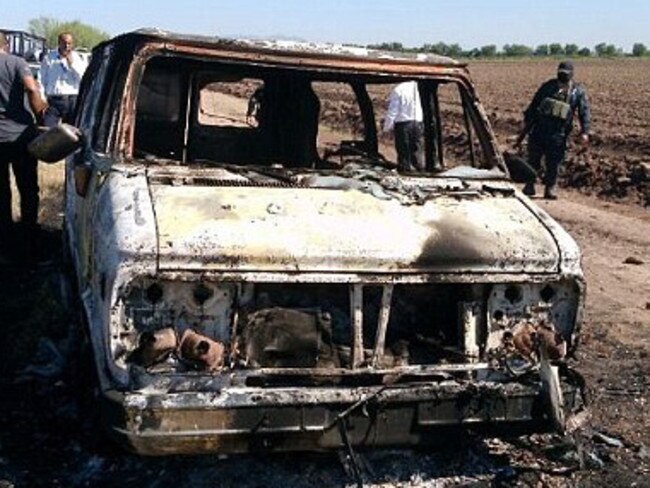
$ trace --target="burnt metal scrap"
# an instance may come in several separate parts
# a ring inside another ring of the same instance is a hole
[[[142,332],[139,337],[138,346],[129,356],[128,362],[147,368],[166,362],[173,355],[186,365],[196,370],[209,371],[219,370],[225,363],[226,351],[223,344],[197,332],[191,329],[186,329],[179,338],[174,328],[168,327],[163,329]]]
[[[174,328],[169,327],[163,329],[152,331],[145,331],[140,335],[138,347],[130,354],[130,360],[137,364],[147,367],[152,366],[167,359],[169,355],[176,351],[178,346],[178,339],[177,334]]]
[[[439,428],[516,431],[561,430],[581,404],[582,385],[566,362],[578,346],[585,287],[577,244],[559,225],[514,188],[465,66],[444,58],[417,60],[349,50],[237,42],[144,31],[122,35],[97,47],[82,87],[77,125],[88,146],[67,162],[66,236],[98,372],[106,428],[127,447],[145,454],[341,449],[345,447],[353,459],[356,446],[427,444]],[[423,110],[424,171],[411,173],[399,170],[378,138],[377,125],[385,103],[373,94],[404,79],[418,82]],[[357,111],[350,134],[323,125],[319,113],[324,101],[344,90],[343,107]],[[458,93],[460,114],[445,113],[438,92],[447,85]]]
[[[224,365],[226,352],[223,344],[208,337],[202,335],[188,328],[183,334],[179,346],[181,358],[194,364],[199,368],[209,371],[215,371],[220,369]]]

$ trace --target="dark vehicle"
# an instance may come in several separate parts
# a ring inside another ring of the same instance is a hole
[[[349,445],[366,446],[424,444],[434,441],[439,428],[509,433],[564,428],[567,417],[580,406],[579,382],[565,360],[578,346],[585,287],[577,244],[556,222],[514,187],[465,65],[441,56],[413,57],[344,46],[199,38],[156,31],[139,31],[117,37],[96,47],[82,84],[76,124],[81,148],[67,158],[65,229],[98,376],[105,424],[112,436],[142,454],[268,450],[322,450]],[[390,90],[397,82],[416,80],[422,106],[426,171],[399,173],[391,141],[378,130]]]
[[[24,58],[28,62],[34,76],[37,80],[39,78],[40,62],[46,51],[46,39],[27,32],[7,29],[0,29],[0,32],[4,33],[8,40],[10,53]]]

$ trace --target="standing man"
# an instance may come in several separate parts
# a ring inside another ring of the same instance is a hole
[[[585,87],[573,80],[575,66],[569,61],[564,61],[558,65],[557,77],[546,82],[539,88],[529,106],[524,113],[525,132],[529,131],[528,146],[528,161],[530,166],[538,172],[541,168],[541,158],[545,159],[545,172],[543,181],[545,186],[544,199],[557,199],[556,187],[559,168],[564,160],[568,137],[572,129],[574,115],[577,109],[581,128],[580,139],[584,151],[588,148],[591,119],[590,107]],[[523,191],[528,196],[535,195],[535,181],[530,181],[524,186]],[[524,138],[520,136],[519,143]]]
[[[27,152],[27,145],[37,134],[34,117],[41,118],[47,106],[41,95],[39,88],[26,61],[21,58],[8,53],[8,43],[4,34],[0,33],[0,255],[6,258],[10,251],[10,240],[13,236],[13,227],[9,167],[11,166],[20,196],[21,221],[25,232],[26,243],[23,249],[28,253],[32,252],[37,230],[37,223],[39,199],[39,192],[37,172],[37,160]],[[28,109],[26,105],[25,95],[27,95]]]
[[[88,66],[85,59],[74,50],[74,39],[71,33],[64,32],[58,36],[58,49],[50,52],[44,57],[41,66],[41,82],[50,107],[45,117],[45,125],[52,127],[61,121],[68,123],[72,123],[78,93],[82,76]]]
[[[418,86],[416,81],[401,82],[394,88],[390,95],[388,108],[382,131],[386,133],[393,131],[396,151],[397,151],[398,167],[400,171],[424,171],[423,142],[423,116]]]

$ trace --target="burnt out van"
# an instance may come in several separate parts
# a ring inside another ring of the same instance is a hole
[[[506,434],[564,428],[567,418],[581,405],[580,385],[567,361],[578,345],[585,290],[579,247],[563,228],[515,187],[465,66],[449,58],[427,55],[410,56],[347,46],[205,38],[145,30],[119,36],[96,47],[82,85],[75,129],[79,137],[66,161],[65,235],[98,377],[104,423],[110,434],[131,449],[144,454],[330,449],[342,447],[427,444],[441,431],[459,429]],[[415,82],[422,111],[421,168],[407,172],[398,166],[392,136],[381,129],[391,88],[404,81]]]

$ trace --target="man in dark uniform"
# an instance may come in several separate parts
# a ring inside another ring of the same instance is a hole
[[[27,144],[37,135],[33,113],[41,118],[47,106],[28,65],[24,59],[8,53],[8,43],[4,34],[0,33],[0,255],[6,259],[10,246],[10,240],[13,236],[13,227],[9,167],[11,166],[20,196],[21,219],[27,241],[22,248],[28,255],[33,249],[33,240],[36,236],[39,198],[39,192],[37,172],[37,160],[27,152]],[[27,95],[28,108],[24,96]]]
[[[545,172],[543,181],[545,186],[544,198],[557,199],[556,187],[559,167],[564,161],[568,137],[572,129],[574,115],[577,109],[581,129],[580,140],[584,150],[588,146],[591,121],[590,108],[585,88],[573,80],[574,66],[569,60],[559,63],[557,77],[546,82],[539,88],[529,106],[524,113],[525,131],[529,131],[528,146],[528,164],[538,172],[541,168],[541,159],[545,160]],[[530,196],[535,194],[535,182],[531,181],[524,186],[523,192]]]

